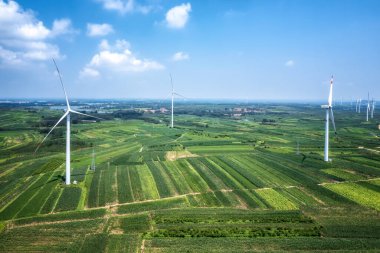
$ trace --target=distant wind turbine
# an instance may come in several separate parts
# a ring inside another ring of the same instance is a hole
[[[375,107],[375,102],[372,98],[372,105],[371,116],[372,120],[373,118]]]
[[[371,108],[370,104],[369,95],[369,91],[368,94],[367,103],[366,118],[367,123],[369,120],[369,116]]]
[[[35,153],[50,134],[62,120],[66,117],[66,176],[65,181],[66,185],[70,185],[70,114],[72,113],[94,118],[99,119],[101,118],[95,117],[90,115],[75,111],[76,110],[71,109],[67,95],[62,79],[60,72],[56,63],[54,59],[53,60],[56,69],[59,76],[60,82],[64,92],[66,101],[66,107],[67,105],[66,111],[63,115],[58,121],[51,129],[41,142],[37,147],[35,151]]]
[[[172,79],[172,75],[170,73],[171,87],[172,85],[171,100],[171,128],[175,127],[174,126],[174,96],[177,96],[185,98],[187,98],[180,94],[179,94],[174,91],[174,87]]]
[[[358,98],[356,101],[356,112],[358,112],[358,108],[359,100]]]
[[[328,100],[328,105],[322,105],[321,108],[326,109],[325,129],[325,138],[324,157],[324,161],[328,162],[329,160],[329,116],[331,116],[331,122],[332,122],[335,133],[336,134],[337,133],[336,130],[333,112],[332,107],[332,102],[333,80],[333,76],[331,77],[330,86],[330,90]]]
[[[361,104],[362,100],[360,97],[358,107],[358,112],[360,115],[361,111]]]

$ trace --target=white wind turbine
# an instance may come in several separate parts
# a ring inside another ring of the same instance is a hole
[[[62,120],[66,117],[66,174],[65,181],[66,185],[70,185],[70,114],[72,113],[82,115],[89,117],[94,117],[92,118],[100,119],[100,118],[85,114],[71,109],[67,95],[64,85],[62,81],[61,75],[57,65],[54,59],[53,59],[57,72],[59,76],[60,82],[64,92],[66,101],[66,107],[67,105],[66,111],[63,115],[58,121],[51,129],[41,142],[37,147],[35,151],[35,153],[50,134]]]
[[[372,103],[371,116],[372,120],[373,118],[375,107],[375,102],[372,98]]]
[[[333,112],[332,107],[332,101],[333,81],[333,76],[331,77],[330,86],[330,90],[328,100],[328,105],[322,105],[321,108],[326,109],[325,129],[325,138],[324,157],[324,161],[328,162],[329,160],[329,116],[331,116],[331,122],[332,122],[335,133],[336,135],[336,130]]]
[[[358,98],[356,101],[356,112],[358,112],[358,108],[359,100]]]
[[[172,81],[172,77],[170,73],[171,87],[172,85],[171,98],[171,128],[175,127],[174,126],[174,96],[179,96],[185,98],[187,98],[180,94],[179,94],[174,91],[174,86]]]
[[[369,114],[371,110],[370,102],[369,97],[369,91],[368,93],[367,104],[366,117],[366,121],[369,121]]]

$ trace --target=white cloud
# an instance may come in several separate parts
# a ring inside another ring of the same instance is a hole
[[[101,74],[98,71],[89,67],[85,67],[80,73],[80,78],[89,77],[97,77]]]
[[[115,51],[119,51],[127,49],[130,49],[130,44],[128,41],[124,40],[116,40],[115,44],[114,45],[110,45],[106,39],[103,39],[100,43],[98,47],[100,51],[109,51],[113,50]]]
[[[49,59],[52,57],[58,58],[62,57],[57,46],[48,41],[58,36],[68,34],[77,33],[72,27],[70,19],[60,19],[54,21],[51,29],[47,28],[42,21],[38,20],[32,11],[28,10],[23,10],[21,6],[14,1],[5,2],[0,0],[0,64],[19,64],[31,61],[41,61]]]
[[[295,63],[293,60],[288,60],[285,64],[286,67],[293,67]]]
[[[189,3],[185,3],[187,4],[182,4],[174,7],[169,10],[166,14],[166,20],[168,27],[178,29],[183,28],[186,24],[189,18],[189,13],[191,10],[191,4]]]
[[[8,50],[5,49],[0,46],[0,60],[4,61],[5,63],[13,65],[16,64],[20,64],[21,62],[21,61],[15,52]]]
[[[177,52],[172,56],[172,60],[175,61],[180,61],[187,60],[189,59],[189,55],[187,53],[181,52]]]
[[[50,34],[50,30],[45,27],[41,21],[40,21],[36,23],[29,23],[23,24],[20,26],[15,28],[17,29],[13,31],[11,31],[15,33],[16,37],[19,37],[23,39],[36,40],[41,40],[46,39],[49,34]]]
[[[104,23],[102,24],[96,24],[88,23],[87,26],[87,35],[92,37],[99,36],[103,36],[108,35],[108,34],[113,32],[114,31],[112,26],[109,24]]]
[[[149,59],[140,59],[135,56],[130,50],[130,45],[128,41],[122,40],[117,40],[114,45],[110,45],[107,40],[102,40],[99,46],[99,52],[94,55],[91,60],[83,69],[80,74],[80,76],[99,76],[101,72],[107,71],[116,72],[126,73],[131,72],[140,72],[152,70],[159,70],[164,68],[164,66],[157,62]]]
[[[102,3],[103,8],[107,10],[116,11],[120,13],[120,14],[124,14],[128,13],[137,12],[144,14],[146,14],[150,12],[153,8],[152,6],[140,5],[135,3],[134,0],[98,0],[98,2]]]
[[[124,40],[116,40],[116,42],[114,48],[116,48],[116,50],[120,50],[129,49],[130,47],[130,43],[128,41]]]
[[[98,47],[99,47],[100,50],[109,50],[111,47],[108,42],[108,41],[104,39],[104,40],[101,41]]]
[[[51,37],[55,37],[61,35],[71,34],[75,34],[79,32],[74,29],[73,30],[72,24],[70,19],[64,18],[65,19],[54,20],[53,25],[53,27],[51,33],[50,32]]]

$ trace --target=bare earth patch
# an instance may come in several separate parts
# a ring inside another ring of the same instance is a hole
[[[194,157],[198,157],[198,155],[192,153],[186,150],[182,151],[168,151],[165,156],[167,160],[172,161],[174,161],[178,159],[185,158]]]

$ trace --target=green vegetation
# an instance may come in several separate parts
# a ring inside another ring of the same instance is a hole
[[[55,211],[62,211],[73,210],[77,209],[81,193],[81,188],[77,187],[66,187],[68,188],[64,188],[62,192],[54,210]]]
[[[330,189],[342,195],[351,200],[360,204],[374,208],[380,211],[380,193],[379,191],[375,191],[366,187],[360,185],[356,183],[343,183],[339,184],[328,184],[324,185],[325,187]]]
[[[259,190],[256,190],[256,193],[261,197],[271,206],[275,209],[278,210],[290,210],[297,209],[297,206],[279,193],[273,189],[263,189]]]
[[[184,197],[176,197],[174,198],[161,200],[138,203],[129,204],[118,206],[117,211],[119,214],[130,213],[140,212],[147,211],[165,209],[174,208],[187,207],[188,203]]]
[[[178,104],[174,129],[168,128],[169,113],[143,113],[144,108],[168,107],[155,102],[111,103],[105,102],[102,106],[104,121],[95,123],[74,118],[72,128],[71,179],[77,183],[69,186],[64,185],[64,161],[65,143],[64,126],[59,126],[35,154],[34,149],[60,114],[56,111],[30,104],[0,110],[0,252],[7,252],[193,252],[377,252],[380,248],[380,137],[375,120],[368,123],[362,123],[362,115],[355,114],[346,107],[336,107],[335,114],[339,135],[330,139],[331,163],[323,162],[323,111],[316,105],[278,104],[214,104],[199,104]],[[93,148],[96,152],[96,171],[90,169]],[[236,108],[246,108],[240,117],[232,116]],[[85,107],[97,110],[97,106],[90,103]],[[296,153],[297,141],[300,151]]]

